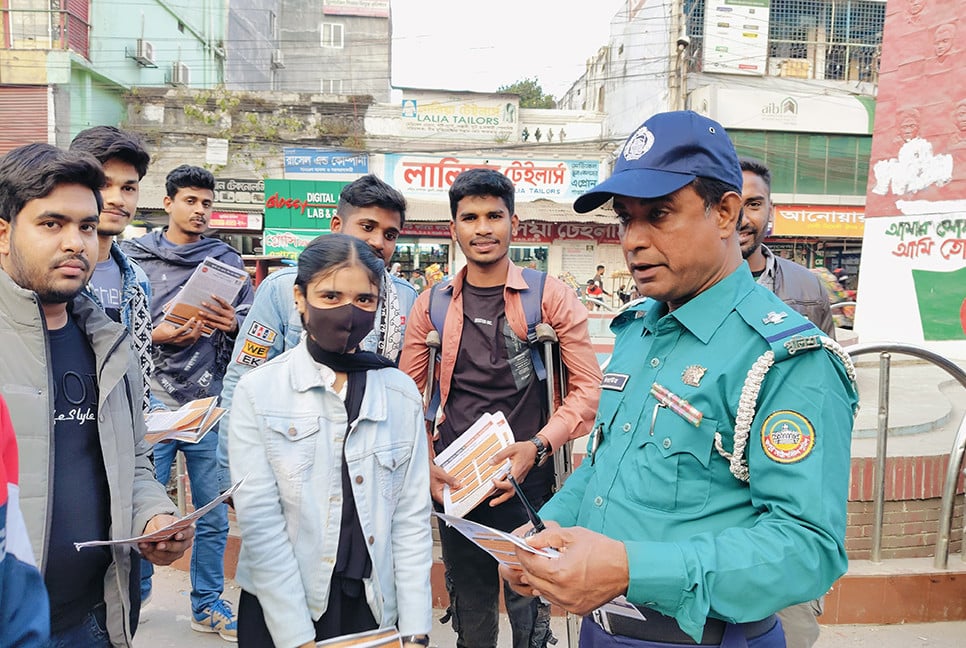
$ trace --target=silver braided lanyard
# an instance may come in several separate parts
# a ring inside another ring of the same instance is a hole
[[[729,461],[731,473],[740,481],[748,482],[750,478],[748,464],[744,456],[753,420],[755,416],[758,397],[765,376],[776,360],[773,351],[768,350],[757,359],[747,374],[740,397],[733,440],[735,448],[731,454],[723,448],[721,434],[715,432],[715,448],[720,455]],[[856,377],[854,365],[850,357],[836,341],[821,335],[821,344],[831,353],[841,361],[854,388],[856,387]]]

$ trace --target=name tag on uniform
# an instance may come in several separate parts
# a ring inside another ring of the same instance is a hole
[[[623,391],[627,382],[629,379],[629,375],[625,374],[612,373],[608,373],[603,375],[603,379],[601,385],[602,388],[616,391]]]

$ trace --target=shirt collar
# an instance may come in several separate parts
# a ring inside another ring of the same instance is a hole
[[[742,263],[735,271],[672,312],[667,314],[667,304],[661,304],[659,308],[653,308],[645,317],[645,325],[652,333],[656,328],[659,320],[666,315],[672,317],[702,342],[706,344],[743,297],[754,289],[755,283],[746,263]]]

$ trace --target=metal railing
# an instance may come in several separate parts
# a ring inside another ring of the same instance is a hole
[[[885,500],[885,485],[888,431],[890,371],[892,354],[908,355],[927,361],[945,371],[966,389],[966,371],[945,357],[923,348],[908,344],[889,342],[854,345],[846,349],[852,358],[867,354],[879,353],[879,383],[877,429],[877,447],[873,488],[874,514],[871,560],[875,562],[881,562],[881,547]],[[964,455],[966,451],[966,414],[960,422],[952,447],[943,483],[938,535],[935,548],[934,565],[937,569],[947,569],[956,487],[963,470]],[[966,550],[961,557],[966,563]]]

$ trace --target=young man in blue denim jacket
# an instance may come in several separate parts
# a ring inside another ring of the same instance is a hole
[[[302,324],[292,296],[297,269],[287,268],[270,274],[261,284],[235,343],[230,362],[225,374],[221,396],[221,406],[230,409],[235,386],[240,378],[251,369],[297,345],[302,335]],[[373,175],[366,175],[347,185],[341,193],[336,215],[331,220],[331,231],[346,234],[365,241],[388,266],[394,253],[398,236],[405,221],[406,202],[401,193]],[[360,345],[363,350],[376,352],[394,361],[398,360],[405,331],[406,320],[417,296],[416,289],[401,277],[392,276],[387,270],[384,279],[376,326]],[[227,429],[220,431],[218,455],[223,477],[228,474]],[[221,490],[226,490],[230,486],[226,478]]]

